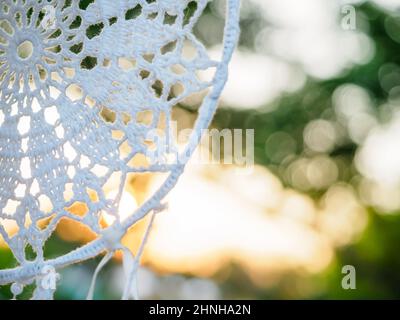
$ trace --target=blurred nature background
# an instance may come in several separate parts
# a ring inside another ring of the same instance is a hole
[[[234,165],[190,165],[176,187],[168,197],[169,209],[158,216],[142,261],[143,265],[139,273],[139,292],[142,299],[317,299],[399,298],[400,280],[400,214],[400,0],[353,1],[325,0],[242,0],[241,33],[239,47],[231,63],[229,80],[213,123],[213,128],[254,129],[254,169],[240,174]],[[56,299],[84,299],[99,258],[62,270]],[[224,20],[224,0],[211,2],[196,27],[196,33],[213,54],[221,43]],[[86,228],[64,220],[45,248],[47,256],[53,257],[69,251],[94,237]],[[121,257],[117,256],[98,277],[95,299],[119,299],[124,284]],[[121,214],[130,214],[154,188],[157,177],[145,174],[131,177],[123,198]],[[174,116],[181,127],[190,126],[196,114],[196,103],[178,107]],[[356,290],[342,290],[342,268],[347,264],[356,268]],[[134,227],[124,241],[135,251],[144,230],[144,222]],[[347,3],[355,7],[356,25],[354,30],[344,29],[342,22],[347,13],[342,10]],[[12,255],[4,245],[0,244],[0,268],[15,266]],[[0,298],[11,298],[9,287],[1,287]]]

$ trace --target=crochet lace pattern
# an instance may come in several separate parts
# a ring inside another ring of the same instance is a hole
[[[36,283],[33,299],[52,299],[55,289],[45,285],[44,278],[48,272],[106,253],[95,274],[93,284],[99,270],[112,256],[115,250],[122,249],[131,266],[124,295],[127,299],[143,246],[133,257],[119,242],[130,227],[149,214],[162,210],[162,200],[173,187],[182,173],[186,162],[200,141],[200,132],[209,125],[228,74],[228,64],[238,39],[239,29],[239,0],[226,0],[226,20],[222,57],[219,62],[211,60],[205,47],[193,34],[193,29],[209,0],[93,0],[89,1],[69,0],[2,0],[0,4],[0,234],[19,263],[14,269],[0,270],[0,285],[12,284],[11,289],[15,297],[21,293],[25,285]],[[127,176],[131,172],[163,172],[169,174],[161,187],[130,216],[124,220],[120,219],[118,207]],[[85,224],[98,235],[95,240],[71,252],[53,259],[45,259],[42,248],[63,217]],[[186,98],[205,89],[209,90],[202,102],[192,135],[182,152],[168,139],[172,108]],[[110,179],[119,180],[119,190],[112,198],[103,191]],[[215,68],[215,75],[211,81],[201,81],[197,71]],[[114,223],[105,229],[99,222],[104,213],[114,218]],[[76,215],[69,209],[78,203],[84,207],[85,215]],[[18,230],[11,236],[5,225],[7,221],[15,222]],[[197,54],[189,59],[184,54],[184,50],[189,44]],[[37,256],[33,261],[28,259],[25,252],[28,244]],[[146,158],[148,162],[136,161],[138,157]],[[158,125],[164,117],[165,127]],[[94,296],[91,287],[88,297]]]

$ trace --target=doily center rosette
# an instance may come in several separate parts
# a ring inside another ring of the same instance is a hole
[[[12,291],[17,296],[25,285],[36,282],[34,298],[52,298],[55,288],[44,285],[47,272],[94,257],[106,251],[107,259],[113,251],[120,248],[120,239],[132,225],[160,207],[162,199],[174,185],[183,171],[185,164],[199,142],[201,129],[208,127],[227,77],[227,67],[238,38],[239,0],[228,0],[223,52],[220,62],[211,60],[206,49],[193,34],[193,27],[207,5],[208,0],[80,0],[2,0],[0,7],[0,234],[11,250],[19,264],[15,269],[0,270],[0,285],[12,283]],[[118,213],[118,207],[127,175],[133,172],[163,172],[168,174],[164,184],[128,218],[122,220]],[[99,236],[95,241],[57,258],[46,261],[42,247],[64,217],[84,224]],[[168,139],[172,108],[186,98],[205,89],[209,89],[200,107],[192,136],[182,152]],[[201,81],[197,72],[211,68],[216,70],[212,81]],[[104,190],[111,179],[119,183],[119,190],[110,197]],[[114,224],[104,229],[100,222],[103,214],[113,217]],[[70,208],[79,203],[84,207],[84,214],[76,215]],[[32,261],[26,257],[26,246],[31,247],[37,257]],[[187,45],[196,53],[190,57],[184,55]],[[13,224],[17,231],[10,233],[8,224]]]

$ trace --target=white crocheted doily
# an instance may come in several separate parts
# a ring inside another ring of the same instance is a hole
[[[227,77],[227,67],[238,38],[239,0],[228,0],[223,54],[220,61],[211,61],[205,48],[192,33],[193,27],[207,5],[208,0],[52,0],[1,0],[0,8],[0,234],[11,250],[19,264],[15,269],[0,270],[0,285],[12,283],[12,291],[16,297],[22,290],[23,286],[36,281],[35,298],[52,298],[55,288],[46,286],[45,276],[59,268],[106,253],[95,275],[116,249],[123,249],[119,241],[130,226],[161,207],[160,202],[177,181],[188,158],[198,144],[200,130],[208,127]],[[133,172],[164,172],[169,174],[163,186],[131,216],[121,222],[118,213],[118,207],[127,174]],[[63,217],[84,223],[99,236],[96,240],[56,259],[46,260],[43,254],[43,246]],[[182,153],[168,140],[172,107],[189,96],[209,88],[200,108],[193,134]],[[111,199],[103,192],[107,181],[118,176],[119,192]],[[208,83],[198,78],[198,71],[216,68],[214,79]],[[114,217],[115,222],[104,230],[100,225],[100,216],[105,213]],[[73,214],[68,208],[77,203],[84,204],[86,213],[82,216]],[[16,223],[18,231],[11,236],[4,225],[8,220]],[[27,259],[24,251],[29,244],[37,256],[33,262]],[[191,45],[196,54],[189,59],[184,54],[184,48]],[[134,160],[141,156],[147,156],[147,165]],[[133,260],[129,275],[134,273],[138,260]],[[163,116],[166,124],[161,131],[159,124]],[[150,146],[163,149],[149,151]],[[128,276],[128,283],[133,282],[133,276]]]

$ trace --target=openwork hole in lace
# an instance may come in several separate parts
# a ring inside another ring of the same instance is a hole
[[[17,49],[17,53],[20,59],[25,60],[29,59],[32,56],[33,52],[33,43],[27,40],[20,44]]]
[[[210,59],[205,48],[192,33],[193,27],[207,4],[207,0],[189,1],[153,0],[97,0],[85,1],[3,0],[0,6],[0,235],[12,251],[19,265],[16,269],[0,271],[0,284],[14,283],[15,296],[21,287],[36,280],[35,298],[50,298],[55,290],[42,286],[43,271],[61,267],[121,248],[120,239],[130,226],[161,206],[160,202],[173,186],[182,172],[185,162],[177,161],[178,146],[170,139],[165,139],[172,130],[170,123],[173,107],[194,95],[208,91],[199,112],[195,133],[208,126],[227,75],[227,66],[237,39],[238,0],[228,0],[228,17],[222,61],[214,61]],[[161,172],[169,174],[164,184],[130,217],[122,221],[117,210],[127,175],[143,172]],[[81,223],[98,235],[95,241],[71,253],[47,261],[42,248],[62,219]],[[198,143],[198,136],[194,134],[185,149],[185,154],[190,155]],[[114,224],[106,229],[101,223],[103,216],[113,217]],[[208,70],[214,70],[214,76],[205,81],[199,74]],[[117,187],[115,193],[108,193],[110,183]],[[191,54],[187,55],[188,46]]]

